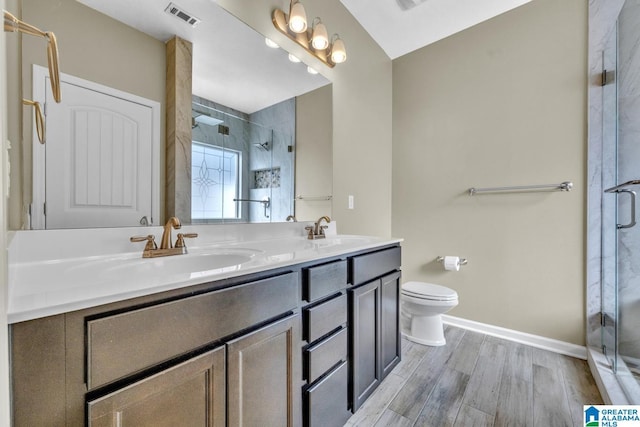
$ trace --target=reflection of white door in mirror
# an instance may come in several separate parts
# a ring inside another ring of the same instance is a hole
[[[46,73],[37,72],[34,66],[34,99],[38,100],[44,94],[47,134],[46,144],[41,147],[34,141],[34,197],[32,211],[32,228],[67,228],[108,226],[113,227],[139,225],[144,216],[149,224],[158,220],[159,202],[158,170],[159,132],[159,103],[66,75],[61,76],[63,99],[59,104],[54,102]],[[46,203],[46,215],[42,215],[44,209],[39,208],[42,198]]]

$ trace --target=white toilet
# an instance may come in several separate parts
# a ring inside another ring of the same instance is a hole
[[[411,281],[403,284],[401,290],[402,334],[409,340],[420,344],[432,346],[441,346],[446,344],[441,315],[458,305],[458,294],[453,290],[443,286],[428,283]]]

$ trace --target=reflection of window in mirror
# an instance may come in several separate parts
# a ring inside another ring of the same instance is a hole
[[[232,200],[240,197],[242,152],[193,141],[192,146],[192,199],[191,208],[193,220],[208,220],[237,219],[241,218],[240,209],[240,204],[234,203],[224,203],[225,200]]]

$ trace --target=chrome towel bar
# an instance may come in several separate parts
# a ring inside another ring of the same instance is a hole
[[[547,190],[552,191],[556,190],[561,191],[570,191],[573,187],[573,182],[566,181],[559,184],[545,184],[539,185],[519,186],[501,187],[481,188],[477,188],[473,187],[468,190],[470,196],[480,193],[491,192],[513,192],[526,191]]]
[[[332,195],[324,196],[306,196],[298,195],[293,199],[296,200],[317,201],[328,201],[332,200]]]

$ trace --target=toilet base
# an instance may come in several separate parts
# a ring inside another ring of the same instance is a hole
[[[410,341],[423,345],[434,346],[443,346],[446,344],[446,340],[444,336],[444,332],[441,315],[427,316],[414,316],[411,319],[410,331],[403,331],[402,334],[404,336]]]

